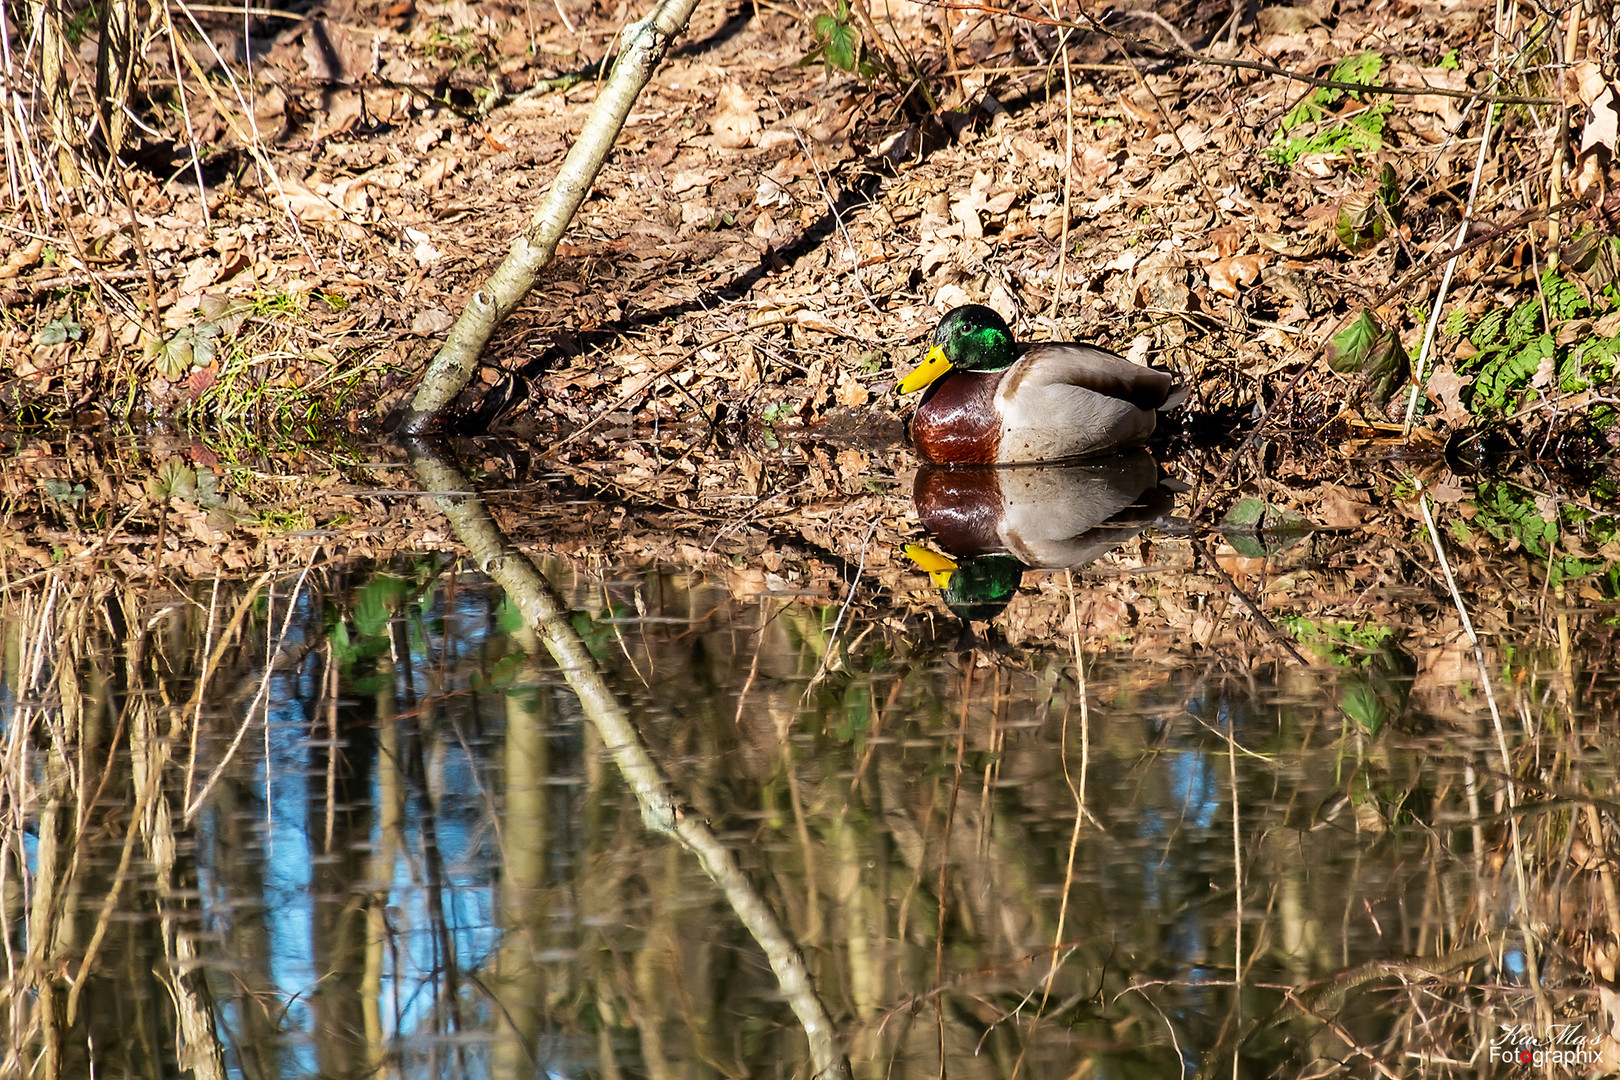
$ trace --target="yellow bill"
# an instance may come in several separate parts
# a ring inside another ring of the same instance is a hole
[[[958,566],[956,561],[943,554],[918,544],[907,544],[903,554],[931,576],[939,588],[944,589],[948,588],[953,575]]]
[[[898,384],[898,393],[909,394],[927,387],[950,371],[954,365],[946,358],[942,346],[934,345],[923,362]]]

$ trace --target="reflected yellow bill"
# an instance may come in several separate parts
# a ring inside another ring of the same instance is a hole
[[[948,588],[952,577],[958,566],[956,561],[945,555],[920,544],[906,544],[903,554],[931,576],[940,589]]]

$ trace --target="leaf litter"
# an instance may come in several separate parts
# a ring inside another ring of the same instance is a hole
[[[501,331],[466,397],[462,426],[505,433],[484,471],[505,521],[548,553],[684,560],[755,588],[838,599],[857,564],[865,587],[920,619],[939,609],[926,577],[898,556],[915,529],[896,375],[916,360],[943,307],[983,301],[1019,318],[1026,338],[1084,339],[1177,371],[1194,389],[1166,444],[1168,469],[1215,509],[1258,505],[1332,527],[1279,550],[1218,543],[1220,565],[1263,604],[1408,623],[1437,657],[1458,631],[1452,616],[1422,617],[1433,595],[1401,583],[1427,562],[1411,497],[1426,489],[1458,512],[1457,553],[1480,582],[1515,573],[1494,562],[1503,544],[1574,572],[1614,543],[1591,466],[1612,454],[1612,426],[1572,425],[1602,408],[1612,365],[1586,344],[1613,314],[1614,80],[1596,40],[1578,39],[1562,77],[1524,76],[1490,52],[1488,9],[1457,4],[1438,22],[1416,7],[1264,8],[1253,23],[1186,6],[1066,39],[1044,22],[982,11],[958,15],[948,57],[940,54],[941,9],[900,1],[855,45],[847,12],[705,8],[643,97],[544,282]],[[152,111],[113,196],[90,188],[49,225],[0,232],[0,288],[8,313],[1,398],[13,409],[42,404],[89,429],[128,412],[245,432],[322,437],[379,424],[406,401],[426,355],[524,221],[594,101],[601,64],[630,8],[567,4],[568,23],[533,5],[344,1],[305,19],[196,16],[246,95],[189,94],[186,114]],[[15,437],[13,577],[70,559],[109,558],[133,575],[253,566],[339,543],[359,555],[445,536],[419,503],[364,494],[412,486],[389,452],[236,450],[241,438],[166,436],[115,468],[78,437]],[[1275,647],[1177,537],[1146,537],[1101,561],[1086,581],[1091,630],[1148,654],[1224,642],[1258,656]],[[1488,375],[1509,445],[1526,456],[1483,499],[1441,451],[1480,422],[1476,373],[1491,348],[1508,357]],[[51,492],[140,470],[192,469],[192,485],[158,491],[133,477],[87,492],[129,516],[116,542],[69,528],[78,513]],[[1402,437],[1406,358],[1416,357],[1447,254],[1461,246],[1453,276],[1416,429]],[[1012,642],[1074,627],[1057,581],[1030,584],[1002,620]],[[1570,156],[1542,106],[1511,105],[1481,160],[1479,93],[1511,90],[1568,107]],[[1554,237],[1565,247],[1560,279],[1587,307],[1546,308]],[[910,53],[941,107],[929,112],[892,74]],[[1512,353],[1478,323],[1521,308],[1530,313]],[[1593,604],[1615,600],[1603,578],[1573,573],[1571,587]],[[539,504],[556,489],[594,500],[584,515]],[[1433,91],[1389,97],[1352,88],[1372,81]],[[1352,86],[1312,87],[1276,74],[1281,67]],[[1185,41],[1205,41],[1210,64],[1177,61]],[[1458,238],[1459,213],[1477,171],[1470,230]],[[1480,618],[1508,625],[1517,609],[1507,600]]]

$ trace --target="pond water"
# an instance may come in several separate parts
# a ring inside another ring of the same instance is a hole
[[[1259,632],[1245,601],[1222,604],[1175,553],[1192,551],[1167,516],[1188,494],[1083,477],[1110,540],[1161,566],[1156,576],[1108,557],[1084,570],[1027,570],[1003,615],[966,636],[925,574],[897,558],[887,587],[859,592],[860,561],[829,589],[739,557],[696,565],[484,549],[477,500],[441,498],[464,548],[371,560],[332,550],[302,565],[176,582],[69,573],[14,585],[4,610],[6,1076],[709,1077],[837,1075],[815,1052],[817,1014],[854,1076],[1594,1075],[1616,1053],[1614,975],[1612,688],[1600,667],[1601,611],[1576,620],[1585,653],[1557,660],[1555,635],[1488,643],[1489,695],[1431,568],[1363,583],[1367,597],[1447,628],[1388,636],[1324,619],[1283,550],[1222,547],[1288,647]],[[587,521],[615,507],[579,497],[566,512]],[[549,601],[511,576],[538,564]],[[429,489],[464,487],[423,472]]]

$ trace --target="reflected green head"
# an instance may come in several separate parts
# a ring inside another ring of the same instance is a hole
[[[944,591],[943,599],[952,612],[965,621],[986,621],[1001,613],[1019,589],[1025,566],[1009,555],[986,555],[961,560]]]

